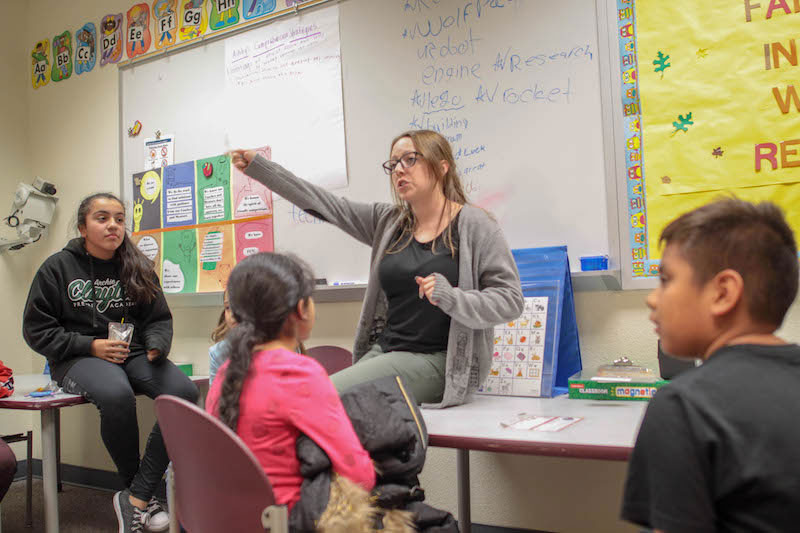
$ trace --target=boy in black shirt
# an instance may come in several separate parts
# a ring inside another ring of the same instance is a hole
[[[648,296],[647,304],[664,350],[677,356],[705,358],[703,366],[681,375],[657,393],[648,406],[630,462],[621,517],[660,532],[748,531],[797,531],[800,521],[800,348],[773,335],[796,296],[798,285],[798,263],[795,239],[780,210],[771,203],[754,204],[731,198],[714,202],[678,217],[665,228],[659,241],[665,245],[660,268],[660,286]]]

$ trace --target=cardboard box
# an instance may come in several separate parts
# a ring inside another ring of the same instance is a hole
[[[180,370],[190,378],[193,374],[193,365],[192,363],[180,362],[174,362],[174,363],[178,368]]]
[[[635,401],[648,401],[658,389],[669,382],[662,379],[631,381],[614,381],[606,379],[599,380],[592,377],[588,377],[580,371],[568,379],[568,394],[570,399],[612,400]]]

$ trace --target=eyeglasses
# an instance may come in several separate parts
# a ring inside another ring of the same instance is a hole
[[[414,166],[418,159],[423,155],[418,152],[412,151],[402,155],[398,160],[391,159],[382,164],[383,169],[385,170],[386,174],[391,175],[395,170],[398,164],[401,163],[404,169],[408,169]]]

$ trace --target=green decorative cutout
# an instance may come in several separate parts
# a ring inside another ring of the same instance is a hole
[[[690,111],[686,116],[680,115],[678,116],[678,120],[672,123],[675,128],[673,135],[679,131],[688,132],[688,126],[695,124],[692,120],[692,114]]]
[[[672,65],[668,61],[670,57],[669,55],[665,55],[662,51],[658,51],[657,55],[657,59],[653,60],[653,64],[657,66],[654,70],[655,73],[661,72],[661,77],[663,80],[664,71]]]

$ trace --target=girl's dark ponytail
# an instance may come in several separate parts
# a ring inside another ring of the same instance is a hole
[[[237,428],[239,411],[239,401],[244,383],[249,371],[253,350],[256,345],[263,341],[259,339],[252,323],[244,323],[237,326],[230,331],[226,339],[229,344],[229,361],[222,387],[218,410],[220,420],[235,432]]]
[[[274,340],[280,335],[290,314],[296,311],[299,302],[308,300],[314,288],[314,278],[309,269],[297,259],[280,254],[260,253],[243,259],[232,271],[227,286],[229,304],[236,326],[227,333],[226,341],[230,343],[229,360],[221,391],[218,409],[219,419],[233,430],[237,430],[241,394],[249,372],[254,347]]]

